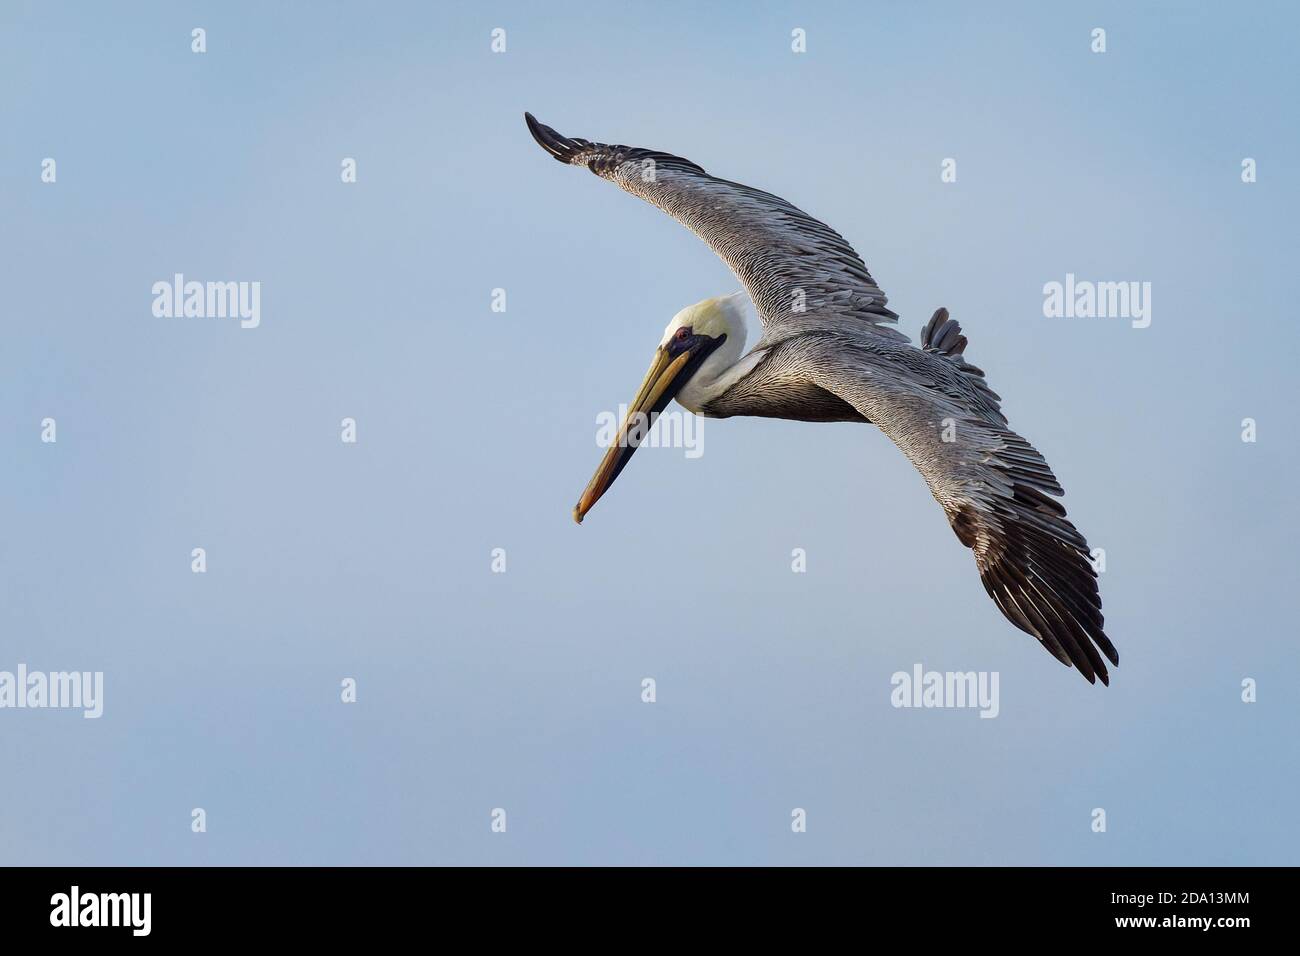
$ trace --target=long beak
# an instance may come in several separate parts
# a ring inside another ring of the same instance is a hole
[[[685,351],[673,356],[664,348],[660,347],[620,427],[615,440],[607,450],[601,462],[573,510],[573,518],[579,523],[612,484],[647,435],[655,417],[664,409],[689,377],[687,366],[692,364],[693,351]]]

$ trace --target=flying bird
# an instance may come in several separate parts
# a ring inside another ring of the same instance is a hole
[[[579,523],[620,474],[644,436],[644,425],[675,399],[693,413],[716,418],[744,415],[817,422],[846,421],[874,424],[897,445],[925,479],[961,543],[972,550],[984,588],[1006,618],[1090,682],[1110,683],[1104,657],[1118,666],[1118,653],[1104,632],[1099,588],[1087,544],[1057,500],[1064,491],[1039,451],[1010,428],[982,370],[964,360],[967,339],[945,309],[939,308],[921,331],[919,348],[894,327],[898,317],[857,253],[835,230],[773,194],[708,175],[698,164],[666,152],[564,137],[526,112],[526,124],[537,143],[559,162],[582,167],[656,206],[690,229],[727,263],[746,290],[763,327],[759,341],[746,352],[743,293],[706,300],[681,310],[670,322],[617,435],[573,510]]]

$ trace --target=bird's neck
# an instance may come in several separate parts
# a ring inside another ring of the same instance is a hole
[[[756,350],[742,357],[738,354],[745,344],[739,340],[733,350],[728,349],[730,342],[724,344],[681,389],[677,396],[677,402],[696,414],[708,414],[707,407],[720,398],[753,370],[765,355],[767,350]]]

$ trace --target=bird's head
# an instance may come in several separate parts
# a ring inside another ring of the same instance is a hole
[[[702,386],[713,381],[738,358],[745,341],[744,295],[739,293],[708,299],[679,311],[669,323],[649,369],[612,443],[572,513],[578,523],[609,488],[646,436],[655,419],[674,397],[690,411],[699,411],[706,393]]]

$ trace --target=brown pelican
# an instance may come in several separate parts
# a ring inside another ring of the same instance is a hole
[[[524,114],[533,138],[559,162],[583,167],[665,211],[695,233],[727,263],[744,286],[763,325],[760,340],[746,353],[742,294],[707,300],[682,310],[670,322],[619,432],[573,510],[578,523],[609,488],[640,444],[646,418],[658,415],[673,398],[696,414],[720,418],[742,415],[809,421],[851,421],[875,424],[899,447],[926,480],[961,543],[973,551],[984,587],[1003,614],[1064,664],[1076,666],[1089,682],[1110,683],[1103,655],[1117,666],[1118,652],[1104,633],[1100,596],[1087,545],[1056,499],[1064,491],[1039,452],[1010,428],[982,371],[964,360],[967,337],[941,307],[923,328],[919,349],[892,326],[898,317],[857,253],[837,232],[775,195],[711,176],[693,162],[658,150],[604,144],[564,136]]]

